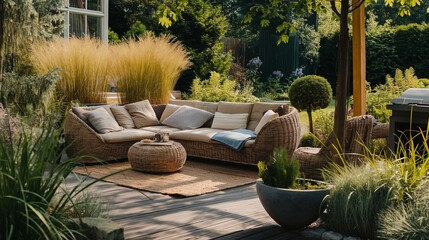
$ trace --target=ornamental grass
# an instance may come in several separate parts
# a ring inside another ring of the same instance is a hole
[[[49,73],[52,69],[59,68],[61,78],[56,85],[56,90],[58,95],[63,101],[68,102],[74,100],[78,100],[83,103],[102,103],[106,102],[104,94],[108,89],[108,83],[111,66],[109,46],[94,39],[84,38],[82,39],[73,38],[69,39],[58,39],[48,42],[35,44],[32,49],[32,53],[31,60],[35,69],[38,73],[43,75]]]
[[[329,228],[338,232],[367,239],[426,239],[429,227],[428,214],[429,198],[425,196],[423,189],[429,187],[429,131],[407,131],[402,134],[400,139],[397,139],[397,148],[386,157],[376,152],[370,153],[368,149],[365,158],[365,164],[358,166],[343,161],[342,165],[333,164],[330,170],[325,170],[325,176],[332,182],[333,186],[326,201],[328,207],[323,219]]]
[[[188,54],[182,44],[174,40],[171,36],[165,35],[158,37],[148,34],[136,41],[132,40],[116,46],[113,51],[115,64],[114,65],[114,78],[117,80],[116,85],[118,91],[124,94],[125,102],[134,102],[147,99],[152,103],[167,103],[171,93],[182,71],[187,69],[191,64]]]

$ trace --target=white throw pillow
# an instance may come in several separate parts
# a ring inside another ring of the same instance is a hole
[[[181,129],[195,129],[201,127],[202,125],[213,117],[213,114],[204,110],[199,109],[188,106],[181,106],[172,114],[163,121],[162,120],[162,124]]]
[[[262,128],[266,124],[270,121],[279,117],[279,114],[274,112],[273,110],[269,110],[265,112],[265,113],[259,122],[255,129],[255,133],[258,134]]]
[[[249,114],[248,113],[232,114],[228,114],[224,113],[216,112],[214,118],[211,128],[222,129],[231,130],[233,129],[246,128]]]
[[[88,120],[92,125],[97,132],[102,133],[106,133],[118,131],[124,130],[123,129],[112,116],[108,113],[106,109],[105,109],[101,107],[94,110],[84,112],[83,114]]]

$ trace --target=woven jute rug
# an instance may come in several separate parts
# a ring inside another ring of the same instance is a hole
[[[112,163],[104,165],[98,165],[75,167],[74,172],[81,175],[86,175],[93,178],[101,178],[109,174],[130,168],[129,169],[106,178],[103,181],[114,183],[118,185],[146,191],[177,196],[178,197],[189,197],[227,189],[253,183],[257,180],[257,174],[256,167],[252,168],[245,166],[233,165],[212,161],[208,162],[198,161],[190,161],[188,160],[180,171],[174,173],[164,174],[155,174],[139,172],[131,169],[129,162]]]

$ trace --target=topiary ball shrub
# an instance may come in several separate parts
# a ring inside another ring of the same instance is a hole
[[[320,147],[321,144],[319,140],[314,134],[310,133],[306,133],[301,137],[299,145],[301,147]]]
[[[324,78],[320,76],[314,75],[309,75],[299,78],[292,83],[289,89],[289,98],[292,105],[299,110],[306,110],[309,118],[309,128],[311,133],[314,133],[313,129],[311,112],[315,110],[324,108],[328,107],[330,102],[332,98],[332,89],[328,81]]]

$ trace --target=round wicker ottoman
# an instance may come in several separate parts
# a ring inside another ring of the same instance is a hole
[[[183,166],[186,160],[186,152],[183,146],[179,142],[174,142],[170,145],[142,144],[144,143],[136,142],[138,143],[133,144],[128,151],[128,159],[133,169],[139,171],[154,173],[167,173],[174,172],[180,170]]]

